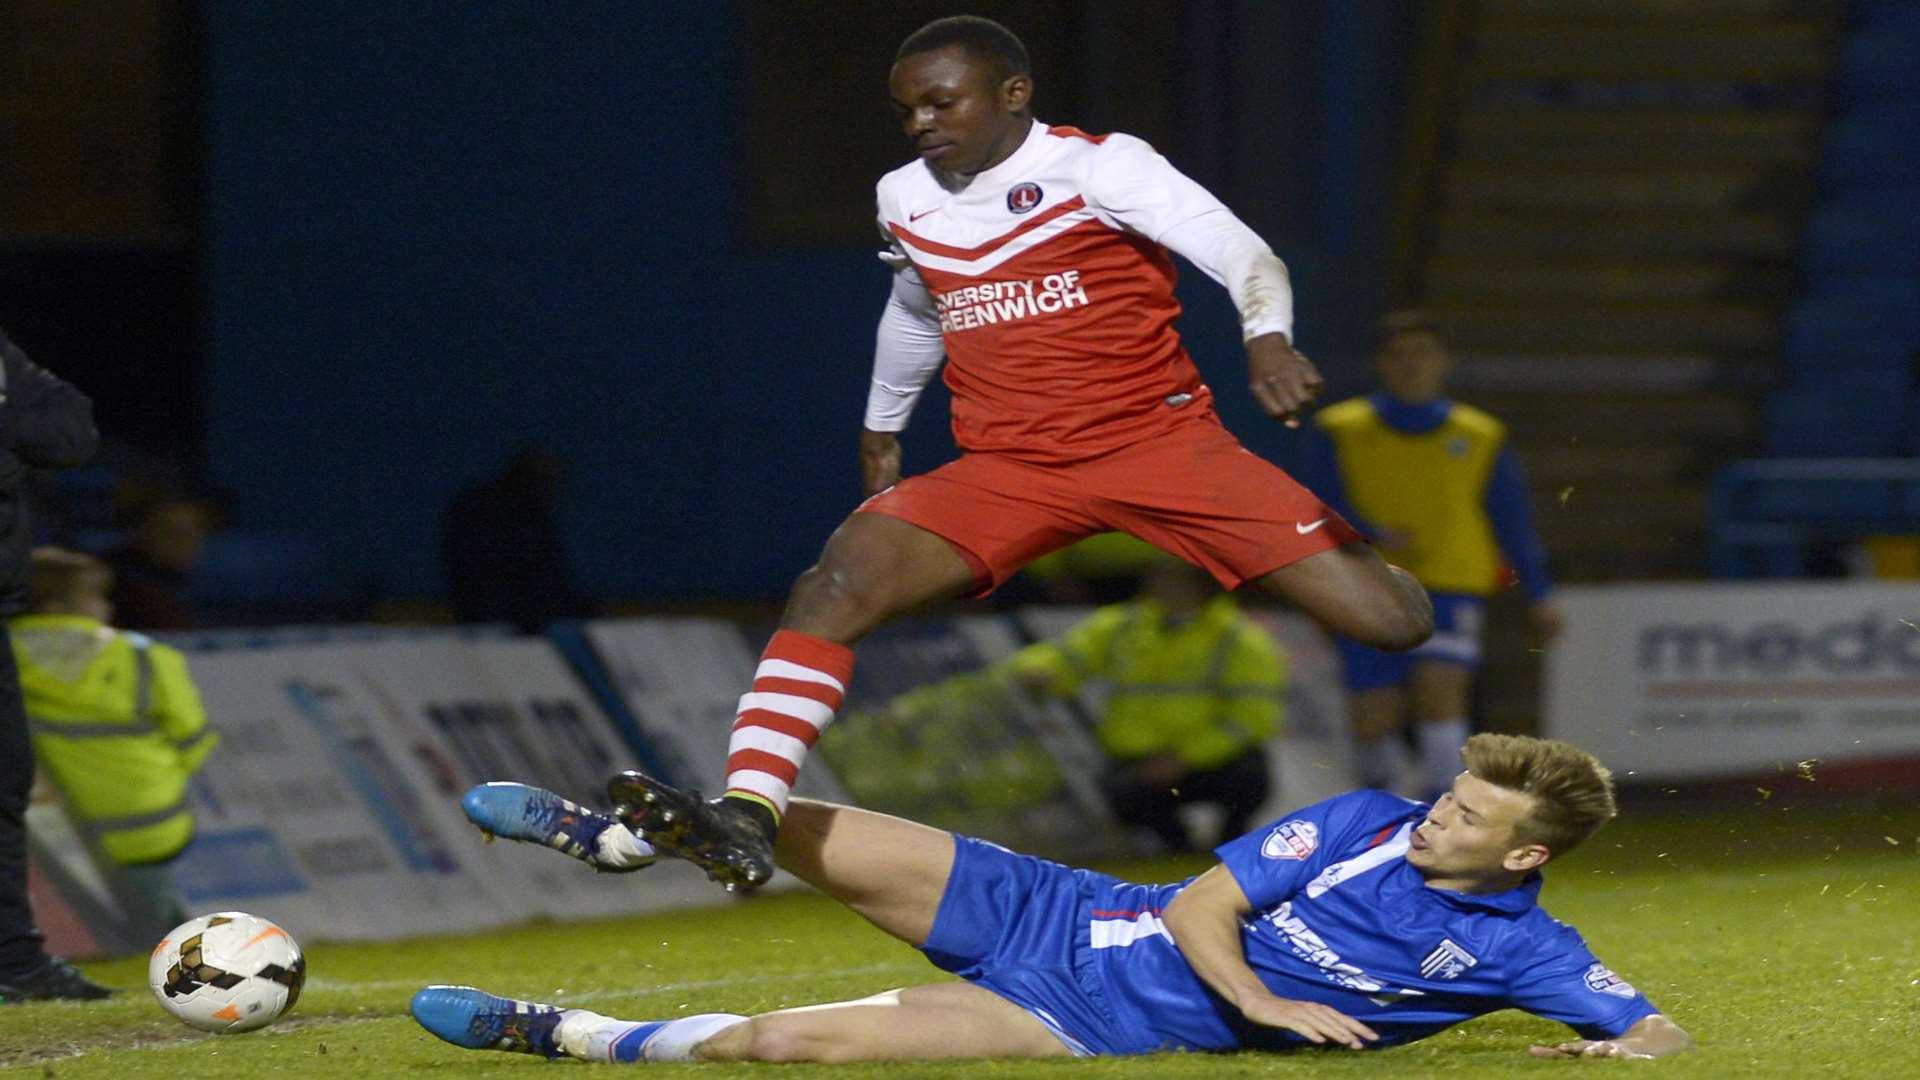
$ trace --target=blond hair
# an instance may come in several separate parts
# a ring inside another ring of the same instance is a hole
[[[104,596],[111,590],[113,577],[111,568],[101,560],[90,555],[52,546],[42,546],[30,553],[29,602],[32,609],[38,611],[54,605],[67,606],[91,596]]]
[[[1568,743],[1525,736],[1485,733],[1472,736],[1460,753],[1468,771],[1477,778],[1503,788],[1532,796],[1534,806],[1516,827],[1516,835],[1525,842],[1542,844],[1556,857],[1570,852],[1617,814],[1612,775],[1592,754]]]

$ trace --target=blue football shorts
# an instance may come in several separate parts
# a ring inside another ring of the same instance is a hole
[[[1102,981],[1091,960],[1088,889],[1107,877],[1031,856],[1021,855],[984,840],[956,835],[956,853],[951,875],[923,953],[938,967],[997,994],[1033,1014],[1078,1056],[1136,1054],[1159,1049],[1121,1029],[1105,1002]]]
[[[1408,681],[1415,663],[1430,662],[1446,663],[1477,670],[1482,664],[1482,642],[1485,614],[1485,598],[1463,594],[1431,593],[1435,619],[1435,632],[1427,642],[1413,650],[1395,653],[1385,652],[1343,637],[1335,637],[1343,660],[1347,689],[1354,692],[1400,685]]]

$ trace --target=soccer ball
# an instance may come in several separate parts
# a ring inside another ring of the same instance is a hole
[[[231,911],[196,917],[174,929],[153,950],[149,965],[149,985],[162,1008],[193,1028],[231,1034],[258,1029],[275,1021],[295,1005],[304,983],[306,964],[298,944],[281,927],[262,917]]]

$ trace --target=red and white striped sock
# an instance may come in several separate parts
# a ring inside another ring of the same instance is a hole
[[[730,740],[725,795],[758,802],[783,818],[792,787],[810,748],[841,706],[853,666],[853,652],[849,647],[806,634],[784,630],[775,633],[763,654],[749,692],[741,697]]]

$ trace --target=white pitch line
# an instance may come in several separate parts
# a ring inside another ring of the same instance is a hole
[[[552,1003],[571,1008],[573,1004],[652,993],[714,989],[747,984],[805,980],[925,969],[923,965],[898,962],[814,971],[663,983],[626,989],[593,991],[577,994],[560,994]],[[129,1050],[147,1051],[201,1043],[220,1036],[206,1034],[166,1040],[143,1041],[129,1046],[104,1046],[82,1049],[66,1054],[24,1058],[16,1062],[0,1060],[0,1068],[69,1061],[106,1052]],[[267,1036],[281,1036],[360,1024],[396,1017],[316,1017],[296,1017],[285,1025],[270,1026],[261,1032]],[[321,991],[381,990],[419,988],[424,984],[416,980],[357,981],[332,979],[308,979],[306,986]]]
[[[600,990],[574,994],[560,994],[545,1003],[565,1005],[574,1001],[587,1001],[652,993],[725,988],[744,984],[819,979],[817,978],[875,974],[891,971],[925,970],[925,965],[894,962],[845,968],[664,983],[639,984],[627,989]],[[428,985],[417,980],[392,980],[362,981],[310,978],[305,985],[310,989],[320,991],[379,991],[422,987]]]

